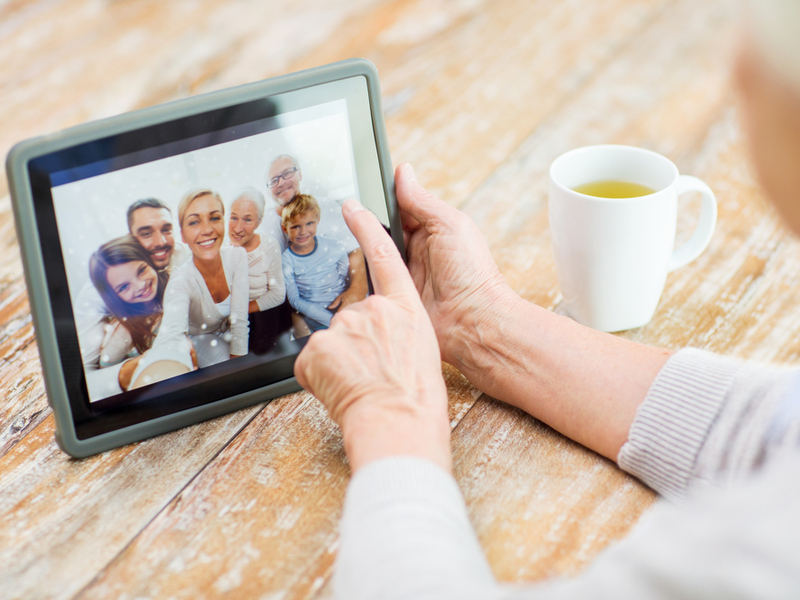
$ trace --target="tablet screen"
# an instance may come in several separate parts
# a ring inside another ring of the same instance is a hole
[[[86,438],[249,391],[292,376],[293,361],[312,332],[328,327],[340,295],[365,286],[350,286],[359,274],[350,260],[364,260],[341,215],[341,203],[350,197],[362,201],[388,227],[389,223],[364,77],[354,77],[264,98],[84,143],[32,160],[29,167],[59,349],[78,438]]]

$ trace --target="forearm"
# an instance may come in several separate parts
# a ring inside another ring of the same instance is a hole
[[[286,277],[286,293],[290,304],[297,312],[323,324],[327,327],[331,325],[330,324],[333,314],[323,305],[303,299],[300,295],[293,277]]]
[[[160,370],[147,371],[148,381],[141,375],[152,364],[162,361],[170,362],[174,361],[183,365],[187,372],[193,368],[192,355],[192,346],[187,336],[189,328],[189,314],[192,301],[192,293],[191,286],[183,279],[173,278],[168,285],[164,301],[164,311],[158,333],[151,348],[142,355],[131,377],[132,387],[139,387],[147,383],[155,382],[153,374],[161,374]]]
[[[286,297],[286,290],[282,271],[279,264],[278,267],[274,268],[267,272],[267,288],[264,294],[258,297],[256,300],[259,310],[267,310],[283,303]]]
[[[366,265],[363,253],[361,249],[356,249],[348,254],[350,285],[348,292],[359,299],[363,299],[368,294],[368,286],[366,269]]]
[[[258,297],[255,301],[251,301],[251,304],[256,303],[258,310],[263,311],[282,304],[286,297],[283,285],[282,284],[279,290],[277,287],[268,289],[263,295]]]
[[[292,307],[298,312],[329,327],[333,314],[322,305],[306,300],[301,297],[292,273],[284,273],[287,299]]]
[[[232,312],[230,320],[230,332],[232,336],[230,343],[230,352],[232,356],[241,356],[248,353],[249,325],[247,306],[247,298],[241,303],[237,310]]]
[[[412,456],[429,460],[449,473],[452,468],[450,448],[450,428],[446,410],[446,390],[436,382],[432,389],[415,410],[409,410],[408,404],[402,401],[382,400],[380,409],[354,407],[342,424],[345,450],[354,473],[370,462],[392,456]]]
[[[242,248],[235,248],[232,256],[231,263],[233,272],[229,282],[231,303],[230,312],[230,332],[232,336],[230,343],[230,356],[241,356],[248,353],[249,322],[249,276],[246,251]]]
[[[328,327],[330,326],[333,313],[326,308],[324,304],[319,304],[305,300],[301,298],[298,298],[291,304],[299,313],[316,321]]]
[[[516,295],[507,294],[487,311],[466,312],[467,318],[451,328],[451,335],[443,350],[443,358],[458,368],[478,388],[493,397],[518,407],[570,438],[615,461],[638,408],[658,372],[670,355],[670,351],[645,346],[584,327],[571,320],[520,299]]]

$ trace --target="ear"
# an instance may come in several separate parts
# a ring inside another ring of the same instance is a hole
[[[302,183],[302,172],[298,167],[297,175],[298,185],[301,181]]]

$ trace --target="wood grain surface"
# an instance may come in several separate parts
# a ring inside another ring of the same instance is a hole
[[[527,300],[558,311],[561,298],[553,264],[547,220],[547,167],[567,149],[594,143],[625,143],[667,154],[684,173],[702,177],[718,194],[719,222],[709,248],[698,260],[670,275],[656,315],[648,325],[621,335],[645,343],[674,348],[689,345],[740,357],[785,364],[800,363],[800,248],[774,217],[751,174],[729,75],[738,32],[736,0],[560,0],[358,0],[346,3],[329,0],[7,0],[0,5],[0,150],[5,154],[16,141],[90,120],[354,56],[372,59],[380,72],[392,160],[412,162],[425,186],[476,220],[509,284]],[[302,392],[84,460],[70,459],[55,446],[53,418],[46,399],[5,178],[0,190],[0,598],[328,598],[338,539],[338,521],[350,472],[338,430],[314,397]],[[443,365],[449,395],[455,473],[482,545],[499,580],[520,582],[578,573],[609,544],[625,536],[656,499],[652,492],[607,461],[575,444],[525,414],[479,393],[453,367]],[[686,196],[680,205],[678,241],[687,238],[697,219],[699,200]]]

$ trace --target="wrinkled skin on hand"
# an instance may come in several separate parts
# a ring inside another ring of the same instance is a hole
[[[499,270],[480,231],[469,217],[432,195],[419,184],[410,165],[401,165],[396,172],[396,186],[406,240],[409,271],[435,329],[439,341],[443,359],[453,365],[463,359],[459,348],[468,341],[463,336],[468,335],[473,340],[481,323],[494,319],[503,314],[505,306],[510,306],[519,298],[508,285]]]
[[[329,330],[320,330],[312,336],[297,362],[296,373],[301,384],[323,401],[333,420],[344,429],[351,414],[377,406],[391,405],[393,410],[413,414],[419,410],[418,399],[437,387],[431,383],[441,377],[440,359],[433,330],[421,306],[416,307],[399,299],[371,296],[362,302],[350,306],[336,315]]]
[[[349,287],[335,298],[326,308],[334,313],[340,309],[354,303],[365,299],[368,293],[367,277],[364,265],[364,257],[363,253],[360,249],[356,249],[348,255],[350,278],[351,279]]]
[[[401,454],[423,456],[450,470],[447,399],[436,335],[402,259],[393,242],[375,216],[352,200],[345,204],[345,218],[363,250],[369,265],[376,294],[339,310],[332,320],[331,328],[314,333],[296,361],[295,374],[300,384],[323,402],[333,419],[342,429],[347,453],[354,470],[376,458]]]

